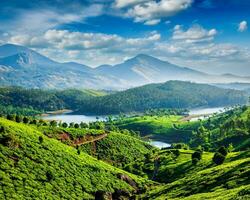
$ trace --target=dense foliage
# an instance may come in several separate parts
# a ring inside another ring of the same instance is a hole
[[[214,150],[218,148],[223,145],[227,146],[231,145],[237,150],[242,150],[250,148],[250,108],[246,106],[242,106],[244,107],[239,107],[217,115],[213,116],[206,120],[202,121],[199,128],[193,132],[190,142],[191,145],[194,146],[202,145],[206,150],[212,149]]]
[[[76,110],[81,103],[94,96],[103,95],[105,93],[101,92],[88,90],[80,90],[70,89],[61,91],[57,90],[52,90],[30,89],[26,89],[19,87],[2,87],[0,90],[0,114],[13,114],[30,115],[34,115],[39,114],[43,112],[49,111],[53,111],[67,108],[68,109]]]
[[[241,91],[227,89],[223,89],[208,85],[204,84],[198,84],[189,82],[175,81],[169,81],[162,84],[152,84],[119,92],[113,94],[95,98],[90,101],[84,101],[80,108],[80,112],[84,113],[97,114],[112,114],[133,112],[135,111],[140,112],[145,111],[150,109],[167,108],[193,108],[203,106],[215,107],[218,106],[230,105],[246,103],[247,99],[247,95]]]

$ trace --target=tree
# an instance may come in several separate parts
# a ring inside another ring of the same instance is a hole
[[[38,120],[34,119],[29,123],[31,124],[35,124],[36,126],[37,122],[37,121]]]
[[[68,126],[69,125],[65,122],[63,122],[62,125],[63,128],[67,128]]]
[[[69,125],[70,128],[73,128],[74,126],[74,122],[71,122]]]
[[[80,125],[81,128],[88,128],[88,124],[84,122],[81,122]]]
[[[193,158],[195,159],[192,159],[192,164],[196,165],[199,161],[197,158]]]
[[[22,122],[22,117],[18,115],[16,115],[15,121],[18,123]]]
[[[199,150],[195,151],[192,155],[192,160],[195,159],[201,160],[202,158],[202,152]]]
[[[15,116],[13,115],[8,114],[6,118],[9,120],[13,121],[15,118]]]
[[[227,156],[228,152],[226,148],[223,146],[222,146],[218,149],[217,153],[218,152],[224,156]]]
[[[78,123],[75,123],[74,126],[74,128],[79,128],[80,127]]]
[[[26,117],[23,118],[23,123],[28,124],[29,123],[29,119]]]
[[[218,165],[222,164],[224,161],[225,160],[225,156],[218,152],[216,152],[213,157],[213,162]]]
[[[50,122],[50,126],[55,127],[57,126],[57,121],[53,120],[51,121]]]

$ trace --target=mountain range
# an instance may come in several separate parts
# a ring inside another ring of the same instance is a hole
[[[185,67],[181,67],[148,55],[140,54],[117,65],[103,65],[96,68],[92,68],[82,64],[72,62],[62,63],[54,61],[47,57],[40,54],[35,51],[25,47],[11,44],[6,44],[1,46],[0,47],[0,85],[15,85],[30,88],[44,88],[51,89],[58,88],[62,89],[67,88],[81,88],[104,89],[124,89],[151,83],[158,83],[170,80],[175,80],[190,81],[200,83],[228,83],[235,82],[250,83],[250,77],[242,77],[230,74],[219,75],[213,75],[205,73]]]

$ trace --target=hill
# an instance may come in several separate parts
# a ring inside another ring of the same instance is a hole
[[[246,103],[247,101],[247,96],[244,92],[235,90],[227,89],[223,89],[208,85],[204,84],[198,84],[189,82],[175,81],[169,81],[162,84],[151,84],[140,87],[130,89],[113,94],[95,98],[90,101],[86,101],[82,103],[80,109],[79,107],[79,112],[93,114],[114,114],[134,112],[142,112],[150,109],[163,108],[184,108],[207,107],[205,106],[212,107],[225,106]]]
[[[39,131],[35,126],[20,124],[0,118],[0,125],[1,129],[0,138],[0,158],[2,161],[0,165],[0,181],[1,179],[0,196],[1,199],[33,199],[37,198],[41,199],[45,198],[56,199],[92,199],[100,193],[109,192],[117,198],[125,193],[127,195],[132,195],[140,187],[145,184],[145,180],[113,167],[84,153],[78,154],[75,148],[66,145],[56,140],[49,138]]]
[[[244,107],[237,108],[215,116],[210,117],[209,119],[202,121],[200,125],[196,131],[195,129],[192,136],[190,139],[190,144],[194,146],[200,145],[207,149],[215,149],[222,145],[226,146],[233,145],[234,149],[238,151],[241,150],[245,150],[250,148],[250,108],[246,106],[242,106]]]
[[[20,86],[28,88],[59,89],[73,88],[102,89],[125,89],[146,84],[164,82],[170,80],[192,81],[202,83],[222,83],[237,82],[250,83],[250,77],[241,77],[233,75],[212,75],[193,70],[186,67],[181,67],[148,55],[141,54],[127,60],[123,63],[114,66],[104,65],[96,68],[92,68],[85,65],[73,62],[62,63],[54,61],[47,57],[42,55],[35,51],[22,46],[10,44],[7,44],[0,46],[0,71],[1,73],[0,84],[6,86]]]
[[[230,199],[248,199],[249,197],[250,182],[248,177],[250,172],[249,167],[250,162],[249,151],[238,153],[230,153],[227,157],[226,161],[221,165],[216,165],[212,163],[212,153],[203,153],[203,158],[198,165],[194,166],[191,161],[191,157],[192,151],[182,150],[180,155],[177,161],[172,161],[165,169],[165,174],[159,175],[162,179],[176,176],[174,180],[171,181],[171,183],[155,187],[148,191],[141,199],[155,199],[159,200],[168,199],[172,199],[179,200],[177,199],[194,200],[211,199],[215,200]]]
[[[82,90],[70,89],[59,91],[61,90],[52,90],[30,89],[26,89],[19,87],[0,87],[0,114],[14,114],[29,115],[33,115],[40,114],[47,111],[54,111],[64,109],[68,109],[77,110],[79,105],[84,101],[90,98],[97,96],[102,96],[106,94],[106,93],[102,91],[88,90]]]

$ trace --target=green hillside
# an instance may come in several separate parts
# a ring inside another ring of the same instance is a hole
[[[121,120],[117,120],[113,122],[115,126],[116,126],[122,129],[127,129],[135,131],[139,131],[143,136],[150,136],[150,138],[159,139],[157,140],[165,141],[169,143],[180,142],[188,142],[192,134],[192,131],[197,129],[199,127],[200,123],[201,122],[189,122],[181,120],[185,117],[178,115],[174,115],[160,116],[154,115],[152,116],[141,116],[124,118]]]
[[[181,155],[182,157],[181,162],[177,161],[176,164],[171,164],[167,166],[169,170],[164,170],[169,173],[171,170],[173,176],[177,175],[175,180],[168,184],[152,188],[147,194],[143,195],[142,199],[157,199],[161,200],[170,199],[200,200],[207,199],[215,200],[240,199],[249,199],[250,195],[249,191],[250,187],[250,181],[249,177],[250,173],[250,153],[249,151],[237,153],[230,153],[227,157],[226,161],[221,165],[215,165],[211,160],[212,154],[206,153],[203,157],[202,161],[195,166],[190,162],[190,156],[183,150],[181,154],[186,154],[186,156]],[[162,173],[161,177],[163,177]]]
[[[1,182],[0,187],[0,199],[45,199],[93,199],[96,193],[104,191],[113,193],[113,195],[119,195],[124,194],[131,195],[141,187],[146,185],[144,180],[113,167],[84,153],[78,154],[75,148],[66,145],[54,139],[49,138],[35,128],[35,126],[30,126],[13,122],[0,118],[0,125],[1,129],[0,138],[0,178]]]
[[[34,115],[42,113],[48,111],[52,111],[64,109],[68,109],[77,110],[79,105],[84,101],[94,97],[101,96],[105,95],[106,93],[102,91],[88,90],[79,90],[73,89],[61,90],[52,90],[30,89],[26,89],[19,87],[0,87],[0,114],[15,114],[30,115]]]
[[[202,121],[199,128],[195,131],[190,139],[190,143],[192,146],[196,146],[200,145],[207,149],[215,149],[222,145],[227,146],[231,143],[236,151],[241,150],[245,150],[250,148],[250,107],[243,106],[212,117],[206,120]]]
[[[113,94],[95,98],[90,101],[84,101],[79,109],[79,113],[100,114],[114,114],[134,112],[142,112],[150,109],[165,108],[192,108],[204,106],[213,107],[231,105],[246,103],[247,101],[247,96],[245,92],[235,90],[218,88],[214,86],[204,84],[200,84],[188,82],[176,81],[169,81],[162,84],[151,84],[140,87],[134,88],[119,92]]]

